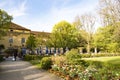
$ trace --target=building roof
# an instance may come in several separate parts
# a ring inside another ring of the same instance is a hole
[[[22,30],[31,31],[31,30],[21,26],[12,22],[11,21],[10,28],[11,29]]]
[[[40,35],[44,34],[49,35],[52,33],[47,32],[43,32],[35,31],[31,31],[32,34],[37,35],[42,34]]]

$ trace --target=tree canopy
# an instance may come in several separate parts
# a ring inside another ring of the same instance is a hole
[[[6,34],[6,31],[9,26],[12,19],[12,16],[11,16],[6,12],[5,11],[0,9],[0,40],[2,37],[3,36]]]
[[[32,35],[30,35],[27,40],[26,42],[26,46],[30,49],[34,49],[36,46],[36,38]]]
[[[75,35],[76,35],[77,30],[74,26],[69,23],[65,21],[60,21],[62,22],[57,23],[53,28],[51,36],[50,41],[49,41],[53,47],[62,47],[64,50],[67,46],[69,49],[74,48],[78,46],[77,44],[77,40]]]

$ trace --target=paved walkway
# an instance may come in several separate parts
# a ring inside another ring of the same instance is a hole
[[[17,59],[17,61],[12,61],[12,57],[9,57],[9,58],[5,60],[5,61],[0,63],[0,80],[63,80],[59,78],[53,74],[51,74],[43,70],[39,70],[36,68],[34,67],[36,66],[32,66],[29,62],[23,61]]]

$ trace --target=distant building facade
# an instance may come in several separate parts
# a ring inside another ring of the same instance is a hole
[[[0,39],[0,44],[3,44],[5,47],[6,48],[13,46],[19,47],[20,46],[25,45],[25,43],[27,39],[30,34],[31,30],[23,27],[17,24],[13,23],[11,23],[6,36],[5,35],[1,41]]]
[[[11,23],[6,36],[5,35],[1,41],[0,39],[0,44],[3,44],[5,47],[6,50],[8,47],[21,47],[26,45],[26,42],[28,38],[31,34],[36,36],[37,37],[39,36],[37,35],[41,36],[45,35],[44,36],[46,35],[47,36],[46,34],[49,34],[45,32],[41,32],[31,31],[31,30],[21,26],[12,22],[13,23]]]

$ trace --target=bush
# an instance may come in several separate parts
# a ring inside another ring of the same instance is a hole
[[[108,69],[111,70],[120,71],[120,64],[116,64],[111,62],[107,62],[103,65]],[[114,60],[114,62],[115,62],[115,61]]]
[[[82,58],[87,58],[91,57],[91,54],[81,54]]]
[[[51,68],[52,62],[51,58],[47,57],[46,57],[42,58],[42,59],[40,63],[40,65],[42,69],[46,69],[46,70]]]
[[[40,63],[40,60],[31,60],[30,63],[34,65],[36,65]]]
[[[88,61],[86,62],[90,65],[88,66],[92,66],[98,69],[99,68],[103,68],[104,66],[104,62],[98,61]]]
[[[24,60],[29,61],[33,60],[37,60],[37,59],[41,60],[43,56],[37,55],[25,55]]]
[[[66,56],[66,59],[68,63],[73,64],[79,64],[81,61],[81,55],[77,52],[79,51],[75,49],[71,49],[73,50],[67,52],[65,56]]]

